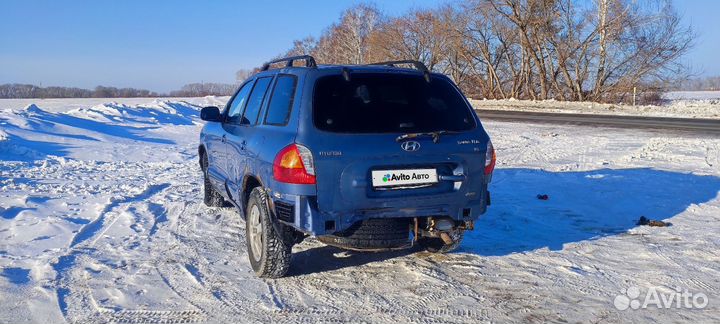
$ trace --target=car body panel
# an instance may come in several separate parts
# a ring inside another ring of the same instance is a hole
[[[313,93],[316,79],[324,76],[342,73],[345,66],[323,66],[316,68],[293,67],[266,71],[255,75],[250,81],[259,77],[289,74],[297,76],[297,84],[288,124],[284,126],[258,124],[254,126],[208,122],[201,132],[201,144],[208,151],[213,177],[219,177],[211,182],[219,190],[227,186],[232,200],[244,209],[243,195],[249,179],[261,184],[271,199],[271,204],[287,204],[293,206],[293,220],[284,222],[305,233],[316,235],[328,234],[345,229],[361,219],[383,217],[406,217],[447,216],[457,220],[475,220],[485,211],[488,199],[487,184],[489,180],[484,174],[485,156],[489,138],[477,116],[473,113],[476,127],[468,131],[441,135],[436,143],[428,136],[411,139],[419,144],[419,150],[409,152],[401,147],[404,141],[395,141],[399,134],[349,134],[325,132],[314,127],[312,117]],[[317,184],[310,185],[281,183],[273,178],[273,161],[280,150],[293,143],[301,144],[312,152],[316,174]],[[374,170],[420,169],[436,168],[439,179],[437,184],[407,189],[385,189],[373,188],[369,174]],[[418,71],[391,67],[357,66],[350,68],[353,73],[393,73],[419,75]],[[261,119],[264,115],[277,78],[274,79],[260,111]],[[432,73],[433,77],[451,82],[461,97],[459,89],[444,75]],[[218,144],[224,135],[227,142]],[[471,110],[470,105],[463,95],[464,101]]]

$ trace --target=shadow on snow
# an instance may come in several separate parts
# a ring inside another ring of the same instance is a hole
[[[705,203],[716,198],[720,189],[720,178],[644,168],[628,169],[607,169],[579,172],[552,172],[540,170],[520,169],[496,169],[490,189],[492,193],[492,204],[476,223],[474,231],[468,231],[458,252],[489,256],[502,256],[514,253],[528,252],[539,249],[562,250],[564,244],[594,239],[623,233],[637,226],[636,222],[642,216],[657,220],[668,220],[684,211],[691,205]],[[295,253],[290,276],[327,271],[379,261],[413,253],[418,249],[402,251],[373,253],[341,252],[338,248],[326,246]],[[545,201],[537,199],[537,194],[547,194],[550,199]]]
[[[530,251],[546,247],[552,250],[562,250],[563,244],[599,238],[626,232],[634,227],[641,216],[657,220],[667,220],[685,211],[690,205],[705,203],[716,198],[720,189],[720,178],[644,168],[629,169],[607,169],[579,172],[554,172],[526,169],[500,169],[496,171],[491,188],[493,204],[475,224],[475,230],[467,233],[461,251],[485,255],[505,255],[510,253]],[[547,194],[550,198],[546,201],[535,198],[539,194]]]
[[[145,134],[147,130],[159,128],[159,126],[142,127],[134,126],[129,126],[98,122],[93,120],[80,118],[68,115],[62,115],[48,114],[43,116],[43,120],[72,127],[88,130],[99,133],[112,136],[124,138],[137,141],[162,144],[174,144],[175,142],[171,140],[145,136],[139,134]]]

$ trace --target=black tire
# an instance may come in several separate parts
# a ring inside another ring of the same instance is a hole
[[[290,231],[281,224],[274,224],[267,203],[268,198],[266,194],[260,187],[252,189],[248,203],[246,213],[246,242],[249,260],[252,268],[258,277],[265,278],[279,278],[284,276],[288,271],[290,264],[292,244],[292,240],[287,238],[290,236],[285,234]],[[254,220],[255,218],[254,211],[255,207],[257,214],[257,224]],[[250,242],[259,235],[260,241]],[[278,232],[276,228],[281,229],[282,233]]]
[[[212,185],[209,178],[208,171],[207,172],[209,163],[208,160],[207,155],[203,154],[202,157],[202,168],[204,183],[203,192],[204,190],[204,197],[203,201],[206,206],[213,207],[222,207],[226,206],[226,202],[222,196]]]
[[[456,230],[456,232],[450,235],[453,240],[453,244],[446,244],[442,239],[438,238],[425,237],[418,240],[418,245],[429,252],[436,253],[445,253],[453,251],[457,249],[460,245],[464,236],[464,230]]]
[[[367,250],[376,250],[400,248],[409,246],[409,219],[386,218],[388,219],[370,219],[358,222],[354,224],[349,228],[341,232],[329,235],[319,237],[320,241],[326,244],[348,249]]]

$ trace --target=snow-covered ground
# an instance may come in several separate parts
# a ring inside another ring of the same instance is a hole
[[[636,106],[615,104],[603,104],[591,102],[566,102],[551,100],[536,101],[528,100],[470,100],[473,106],[477,109],[526,111],[564,113],[576,113],[599,114],[663,117],[703,118],[720,119],[720,91],[685,91],[681,92],[668,92],[663,95],[664,105],[640,105]]]
[[[290,277],[274,280],[255,279],[247,260],[243,223],[232,209],[210,209],[201,204],[201,180],[196,156],[199,106],[221,103],[225,98],[190,99],[36,100],[0,100],[0,323],[209,322],[392,322],[396,323],[469,322],[720,322],[720,138],[658,131],[565,126],[485,121],[484,126],[491,134],[500,159],[491,187],[493,203],[455,254],[435,255],[415,250],[364,254],[327,247],[312,238],[295,247]],[[613,305],[635,290],[639,287],[641,303],[651,288],[666,298],[678,290],[707,295],[708,305],[701,309],[656,308],[619,310]],[[639,216],[671,222],[671,227],[636,226]],[[549,201],[537,200],[537,194],[549,194]]]
[[[720,91],[671,91],[663,94],[663,99],[670,100],[682,100],[686,101],[695,100],[720,100]]]

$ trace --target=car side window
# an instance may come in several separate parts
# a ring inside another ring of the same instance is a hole
[[[273,77],[264,77],[256,80],[253,89],[248,98],[246,107],[243,114],[243,118],[240,120],[240,124],[253,125],[257,124],[258,116],[268,88]]]
[[[246,103],[254,82],[250,81],[243,86],[238,92],[229,106],[226,121],[227,123],[239,122],[242,115],[242,111]]]
[[[293,105],[294,98],[297,82],[297,77],[293,75],[280,75],[273,89],[265,118],[265,124],[282,126],[287,124],[289,120],[291,109]]]

